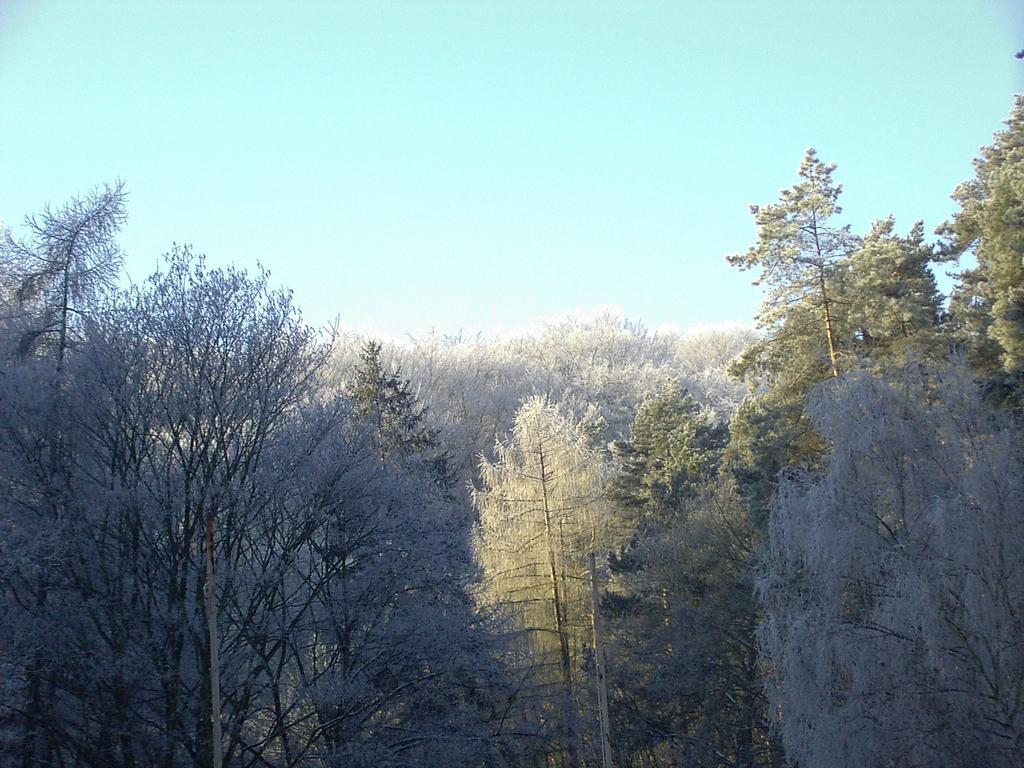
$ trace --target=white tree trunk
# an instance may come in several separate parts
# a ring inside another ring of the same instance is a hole
[[[210,672],[212,740],[212,768],[222,768],[222,733],[219,676],[219,646],[217,626],[217,606],[214,561],[213,514],[208,514],[206,524],[207,615],[210,651]]]

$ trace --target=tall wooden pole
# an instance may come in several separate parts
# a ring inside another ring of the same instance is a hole
[[[210,671],[212,742],[212,752],[213,768],[222,768],[222,732],[219,675],[219,644],[217,626],[217,603],[214,564],[214,521],[212,513],[207,515],[206,526],[206,581],[207,613],[210,653]]]
[[[606,672],[603,641],[603,631],[599,607],[599,597],[597,585],[596,556],[592,551],[589,555],[589,565],[591,580],[592,615],[593,625],[594,649],[598,694],[600,721],[600,732],[602,763],[603,768],[612,768],[612,755],[611,751]]]

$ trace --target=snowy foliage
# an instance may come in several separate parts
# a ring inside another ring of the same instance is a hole
[[[210,689],[205,606],[204,523],[214,524],[224,751],[226,765],[420,765],[441,747],[467,765],[500,746],[483,714],[496,705],[487,689],[501,674],[467,588],[473,573],[467,530],[429,479],[382,464],[374,425],[357,417],[347,400],[321,395],[328,348],[298,320],[288,295],[235,271],[210,271],[186,251],[178,251],[150,282],[95,309],[76,353],[67,360],[68,384],[55,391],[53,360],[32,360],[5,368],[0,445],[2,551],[0,633],[15,640],[0,650],[5,696],[0,708],[4,753],[51,764],[102,766],[209,764]]]
[[[587,417],[595,432],[595,440],[601,444],[626,436],[636,409],[645,398],[660,391],[673,380],[724,419],[739,405],[747,386],[729,377],[726,367],[755,337],[747,328],[710,330],[689,334],[653,334],[641,325],[609,314],[589,321],[566,320],[548,325],[541,334],[507,339],[453,339],[432,335],[406,343],[385,345],[384,356],[389,365],[408,377],[428,410],[428,417],[453,455],[453,465],[465,482],[474,476],[479,454],[491,455],[497,440],[510,432],[516,412],[528,398],[539,395],[568,406],[579,418]],[[342,337],[336,347],[336,364],[343,372],[354,369],[362,339],[353,335]]]
[[[517,623],[523,643],[533,657],[532,669],[522,671],[538,701],[536,712],[526,726],[544,733],[546,720],[554,726],[549,736],[558,747],[549,759],[563,751],[567,766],[579,765],[581,743],[596,751],[593,729],[582,724],[581,712],[591,709],[592,689],[581,671],[587,657],[593,658],[590,640],[591,615],[587,571],[587,555],[608,547],[611,535],[603,492],[605,473],[601,456],[586,444],[585,437],[559,409],[541,397],[529,399],[517,413],[511,438],[496,446],[497,460],[481,460],[481,488],[474,492],[474,501],[479,513],[477,552],[485,573],[481,601],[503,608]]]
[[[788,755],[807,768],[863,765],[952,767],[1018,765],[1024,736],[1024,490],[1024,445],[1019,424],[986,411],[969,376],[959,367],[939,372],[938,381],[911,367],[889,381],[858,373],[821,387],[809,409],[830,447],[827,471],[820,478],[792,472],[780,484],[758,589],[766,609],[759,636],[772,670],[769,687],[775,715]]]
[[[217,764],[241,768],[393,768],[444,764],[459,768],[580,768],[598,763],[595,617],[604,616],[612,752],[618,765],[712,768],[1019,768],[1024,747],[1024,502],[1022,232],[1024,110],[1019,96],[1006,127],[976,162],[976,177],[953,194],[960,207],[932,249],[919,222],[901,236],[890,216],[861,237],[840,223],[835,167],[807,151],[796,184],[754,212],[757,242],[729,260],[766,288],[758,328],[659,334],[614,314],[552,322],[536,333],[497,339],[428,336],[393,344],[306,327],[288,292],[270,288],[267,274],[211,269],[187,248],[174,248],[157,274],[138,287],[116,290],[126,198],[121,183],[99,188],[25,220],[24,238],[0,232],[0,766],[177,767]],[[935,287],[934,261],[974,254],[947,305]],[[596,553],[604,584],[591,602],[588,559]],[[946,363],[952,351],[970,361],[972,370]]]
[[[59,207],[46,206],[40,215],[27,217],[25,223],[30,236],[25,240],[15,239],[10,232],[0,231],[0,255],[4,264],[3,272],[14,289],[16,300],[10,306],[17,309],[7,319],[16,321],[18,332],[15,336],[18,352],[23,355],[47,346],[62,358],[82,320],[82,311],[96,295],[113,284],[120,270],[121,254],[115,238],[126,219],[124,183],[118,182],[94,190]]]

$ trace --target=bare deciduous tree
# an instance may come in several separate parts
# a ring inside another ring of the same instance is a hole
[[[98,188],[59,207],[46,206],[40,214],[27,217],[24,223],[29,233],[27,240],[17,240],[5,232],[4,252],[17,279],[17,298],[31,319],[20,340],[20,350],[24,355],[39,346],[44,339],[50,339],[60,364],[64,361],[74,328],[80,325],[84,304],[94,300],[97,294],[112,285],[121,267],[121,254],[115,238],[126,219],[124,183],[119,181]]]
[[[605,544],[607,535],[603,501],[604,468],[600,454],[588,447],[583,436],[559,409],[541,397],[529,399],[518,412],[510,440],[496,445],[497,461],[481,460],[482,487],[473,495],[480,514],[478,555],[485,572],[487,598],[508,605],[523,631],[540,665],[540,681],[555,709],[547,715],[558,722],[563,764],[570,767],[582,764],[580,709],[580,670],[591,624],[587,555]]]

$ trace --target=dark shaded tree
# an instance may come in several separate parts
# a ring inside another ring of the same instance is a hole
[[[387,457],[396,454],[406,459],[416,456],[432,475],[438,486],[447,492],[451,491],[455,483],[455,477],[449,452],[440,445],[439,430],[430,426],[427,417],[427,408],[419,401],[409,381],[401,376],[400,370],[389,370],[384,363],[380,343],[370,340],[360,350],[358,363],[347,391],[355,404],[357,413],[369,419],[374,426],[382,464],[386,463]]]
[[[65,360],[67,416],[62,425],[63,459],[53,471],[48,413],[34,393],[56,374],[53,359],[31,359],[6,368],[0,395],[0,547],[0,633],[17,640],[0,648],[2,756],[11,765],[166,766],[208,765],[212,754],[210,648],[206,611],[206,525],[213,525],[225,765],[246,766],[420,765],[442,749],[458,764],[496,762],[503,747],[490,719],[498,704],[489,691],[502,682],[485,620],[475,615],[469,589],[473,574],[464,525],[432,484],[394,456],[382,468],[375,430],[345,398],[324,395],[328,345],[300,322],[289,295],[235,270],[209,270],[185,249],[169,255],[165,272],[95,308]]]
[[[723,426],[674,384],[639,408],[629,440],[615,444],[613,451],[625,461],[610,487],[616,513],[632,523],[632,539],[610,559],[612,579],[604,602],[608,616],[614,730],[621,765],[772,766],[776,751],[769,736],[754,636],[757,614],[753,597],[751,567],[757,536],[720,465],[727,434]]]

